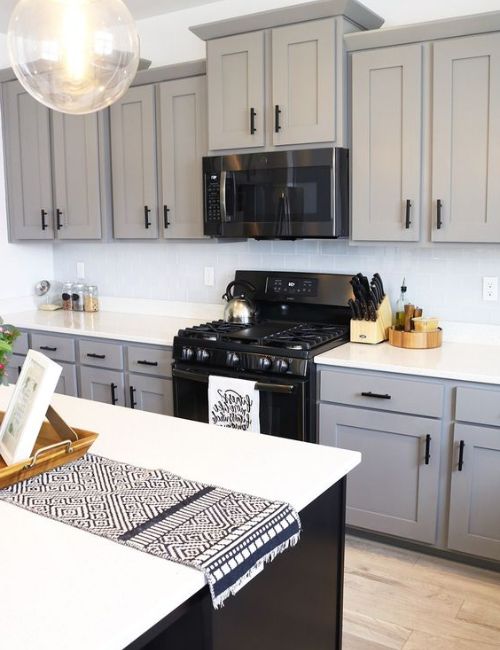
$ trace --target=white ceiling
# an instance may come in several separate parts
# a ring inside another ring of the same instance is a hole
[[[124,0],[127,5],[136,19],[140,19],[198,6],[209,4],[219,0]],[[6,32],[11,12],[13,8],[16,4],[18,0],[0,0],[0,32]]]

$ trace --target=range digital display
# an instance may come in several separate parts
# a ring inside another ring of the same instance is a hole
[[[318,280],[315,278],[299,278],[269,277],[267,282],[266,293],[285,297],[303,296],[310,297],[317,297],[318,289]]]

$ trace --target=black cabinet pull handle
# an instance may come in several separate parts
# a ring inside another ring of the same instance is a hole
[[[282,112],[279,106],[280,105],[275,105],[275,133],[279,133],[281,129],[280,120],[281,112]]]
[[[57,230],[61,230],[63,226],[61,218],[63,214],[63,212],[59,209],[57,209],[56,212],[56,226]]]
[[[405,225],[406,229],[409,229],[411,225],[411,210],[412,204],[410,200],[406,200],[406,212]]]
[[[111,401],[112,405],[116,405],[118,401],[118,398],[116,394],[117,385],[115,383],[111,383]]]
[[[256,112],[254,108],[252,108],[254,107],[250,108],[250,133],[251,135],[255,134],[257,130],[255,124]]]
[[[171,225],[168,219],[168,217],[170,210],[167,205],[164,205],[164,226],[166,230],[170,225]]]
[[[430,453],[431,439],[432,439],[429,433],[426,436],[425,458],[425,465],[429,465],[431,457]]]
[[[42,231],[45,231],[48,227],[47,223],[46,222],[46,218],[48,213],[43,208],[41,211],[41,217]]]
[[[372,398],[389,400],[391,399],[391,395],[387,394],[381,394],[370,392],[362,392],[360,396]]]
[[[145,360],[138,360],[137,363],[139,365],[149,366],[154,367],[158,367],[158,362],[152,362]]]
[[[442,217],[442,201],[441,199],[437,199],[437,229],[439,230],[441,229],[443,224]]]
[[[95,359],[102,359],[102,360],[106,358],[106,355],[102,355],[94,353],[87,353],[87,357]]]
[[[133,410],[137,404],[137,403],[134,398],[135,398],[135,394],[136,390],[133,386],[130,386],[130,406]]]
[[[463,470],[464,462],[464,453],[465,443],[462,439],[459,444],[459,452],[458,467],[458,471],[462,471]]]
[[[40,345],[40,350],[46,351],[55,352],[57,351],[57,347],[41,346]]]
[[[151,223],[149,219],[149,215],[151,211],[147,205],[144,208],[145,228],[148,229],[151,227]]]
[[[18,369],[18,376],[20,376],[22,370],[22,366],[18,366],[17,371]]]

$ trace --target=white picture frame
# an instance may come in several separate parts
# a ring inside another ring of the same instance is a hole
[[[30,350],[24,363],[2,423],[0,427],[0,454],[7,465],[15,464],[30,457],[42,425],[53,394],[63,368],[41,353]]]

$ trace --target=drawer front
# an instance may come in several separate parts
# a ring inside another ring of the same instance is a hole
[[[32,344],[31,346],[33,350],[41,352],[50,358],[57,361],[75,362],[75,341],[71,338],[66,338],[58,336],[34,333],[32,336]]]
[[[334,372],[322,370],[320,374],[320,399],[324,401],[389,411],[433,417],[441,417],[443,409],[444,386],[437,383],[426,383],[412,380],[348,372]]]
[[[137,372],[150,375],[170,377],[172,373],[171,367],[172,365],[172,349],[162,349],[133,346],[129,346],[127,350],[128,368],[132,372]]]
[[[28,333],[26,332],[21,332],[20,336],[15,340],[13,347],[13,354],[26,355],[28,352],[29,348]]]
[[[86,365],[121,370],[123,369],[123,347],[118,344],[93,340],[79,340],[79,355],[80,363]]]
[[[456,412],[456,420],[473,423],[500,426],[500,390],[477,389],[473,388],[457,387]]]

